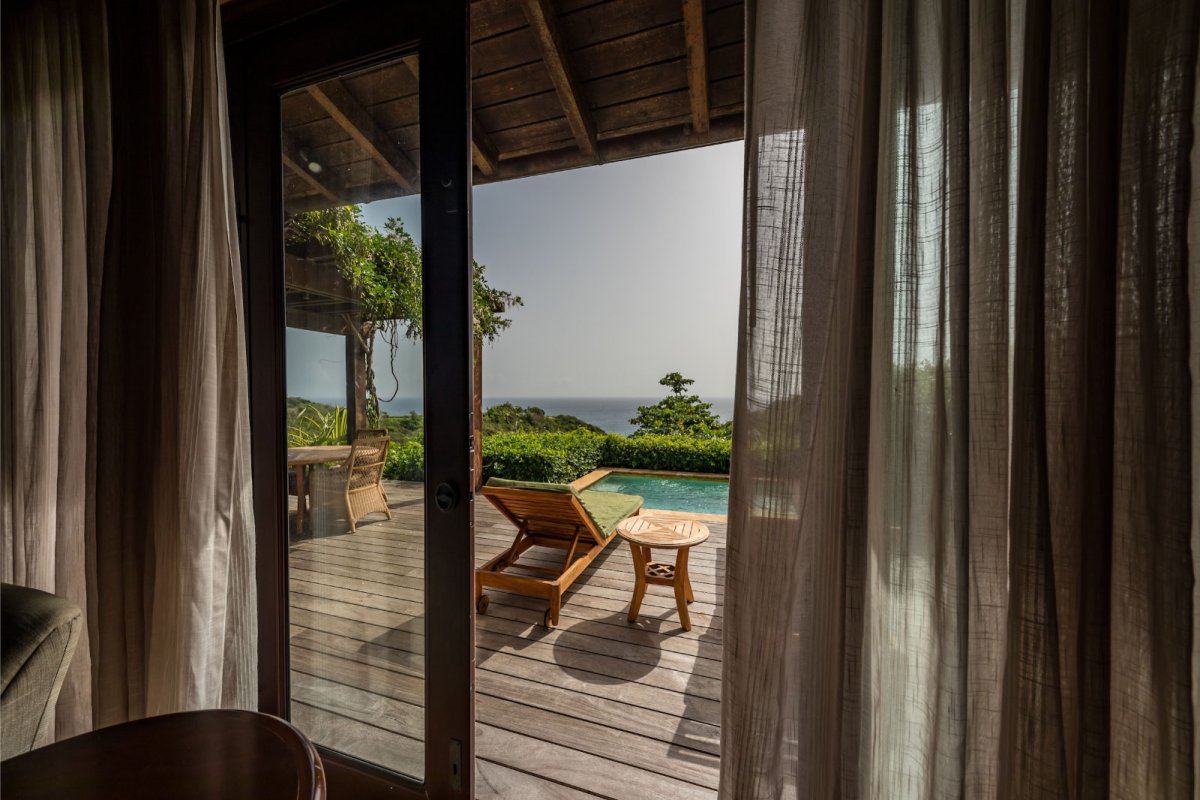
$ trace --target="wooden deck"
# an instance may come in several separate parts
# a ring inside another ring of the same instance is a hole
[[[565,597],[559,628],[548,631],[539,626],[546,601],[492,591],[487,615],[477,617],[477,796],[527,800],[591,798],[716,798],[719,757],[722,583],[724,576],[725,524],[708,523],[713,536],[690,554],[690,569],[695,595],[690,633],[680,629],[670,589],[650,587],[637,625],[625,621],[634,582],[629,548],[618,539],[601,555]],[[295,543],[291,549],[291,595],[293,720],[316,741],[410,774],[420,774],[422,762],[424,628],[423,624],[422,513],[419,484],[388,482],[393,519],[359,524],[358,533],[324,536]],[[510,544],[515,528],[481,498],[476,506],[476,561],[480,564]],[[547,566],[562,555],[546,551]]]

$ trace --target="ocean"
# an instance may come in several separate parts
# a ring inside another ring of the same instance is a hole
[[[638,406],[656,404],[662,397],[618,398],[548,398],[526,397],[484,397],[484,408],[505,403],[526,407],[538,407],[550,415],[573,415],[608,432],[626,435],[633,433],[636,428],[628,422],[636,413]],[[381,403],[383,412],[394,415],[405,415],[413,411],[421,412],[423,406],[419,398],[397,398],[393,401]],[[720,416],[723,421],[731,420],[733,411],[733,398],[705,397],[704,401],[712,403],[712,411]]]

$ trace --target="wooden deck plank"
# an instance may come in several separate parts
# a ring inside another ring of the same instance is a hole
[[[424,766],[423,748],[420,743],[380,727],[359,721],[342,713],[314,707],[300,702],[294,702],[292,708],[292,722],[305,732],[320,732],[335,749],[374,763],[385,764],[397,771],[415,777],[423,776]]]
[[[540,626],[545,600],[491,590],[488,613],[477,618],[477,797],[519,797],[529,800],[715,797],[719,774],[721,642],[725,525],[710,524],[711,540],[691,553],[690,566],[696,598],[692,632],[681,631],[671,592],[649,593],[635,625],[625,619],[634,584],[630,550],[617,541],[594,562],[565,597],[559,627],[548,631]],[[388,483],[393,519],[367,519],[357,532],[322,536],[292,543],[290,561],[293,720],[317,741],[411,775],[422,768],[425,630],[423,520],[419,484]],[[487,503],[476,504],[476,557],[479,564],[507,548],[514,528]],[[532,566],[558,566],[562,554],[538,548],[525,555]]]
[[[608,678],[613,682],[638,683],[681,693],[692,694],[719,702],[721,694],[719,681],[668,669],[656,669],[651,665],[630,662],[623,659],[565,648],[558,648],[538,642],[531,642],[520,648],[519,655],[524,658],[553,664],[564,671],[575,671]],[[508,637],[497,636],[483,629],[477,631],[477,649],[504,653],[510,645]],[[476,661],[485,661],[486,657],[482,656]]]
[[[563,627],[547,630],[487,615],[477,617],[477,631],[486,636],[487,641],[509,646],[507,640],[516,638],[550,647],[557,653],[567,649],[586,655],[620,659],[638,665],[707,677],[720,682],[720,663],[711,660],[612,639],[600,639]]]
[[[542,777],[519,771],[483,758],[476,757],[476,797],[480,800],[510,800],[516,796],[524,800],[596,800],[597,795],[550,781]]]
[[[481,668],[477,673],[477,693],[505,698],[572,718],[590,720],[618,730],[630,730],[667,742],[685,743],[690,749],[719,756],[719,730],[717,726],[685,719],[658,709],[629,704],[612,698],[591,696],[563,688],[515,678]]]
[[[720,702],[695,695],[636,682],[629,682],[583,671],[565,670],[552,663],[520,657],[510,653],[489,651],[486,655],[481,653],[477,663],[477,670],[486,669],[524,680],[567,688],[577,692],[598,697],[615,699],[628,704],[654,708],[680,717],[715,726],[720,726]]]
[[[574,786],[613,800],[644,800],[649,797],[664,800],[713,800],[717,793],[710,789],[656,774],[552,742],[542,741],[501,729],[481,722],[477,727],[476,751],[478,757],[509,766],[519,764],[522,770],[570,786]]]
[[[633,586],[632,567],[630,563],[628,579],[622,580],[608,580],[601,576],[595,579],[590,567],[586,578],[575,583],[566,597],[584,596],[613,603],[603,603],[599,607],[619,610],[622,605],[627,609]],[[335,558],[349,558],[354,553],[374,569],[385,573],[391,566],[406,570],[422,563],[420,558],[390,553],[378,547],[364,543],[338,543],[330,548]],[[714,592],[698,591],[696,601],[691,608],[693,614],[718,618],[722,615]],[[668,590],[648,592],[643,604],[644,608],[675,611],[675,600]],[[395,583],[420,589],[422,579],[398,575]],[[534,560],[523,554],[521,559],[535,565],[561,564],[561,558],[556,562],[551,558],[543,560]],[[693,581],[694,588],[700,589],[700,581]],[[703,573],[703,567],[696,567],[696,573]],[[312,549],[305,553],[311,555]]]
[[[719,775],[719,757],[690,750],[690,758],[680,757],[672,743],[641,735],[631,729],[622,731],[588,720],[568,717],[486,694],[478,694],[477,699],[477,713],[480,719],[490,720],[492,726],[514,733],[557,743],[652,773],[674,778],[684,782],[716,789]]]

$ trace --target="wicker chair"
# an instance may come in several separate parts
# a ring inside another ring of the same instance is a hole
[[[351,531],[356,531],[356,523],[369,513],[381,512],[392,518],[387,498],[382,485],[382,474],[387,455],[390,437],[386,430],[363,430],[355,437],[349,458],[335,468],[313,470],[312,491],[318,511],[337,507],[344,508]]]

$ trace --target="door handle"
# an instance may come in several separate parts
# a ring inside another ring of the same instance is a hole
[[[449,483],[443,482],[436,487],[434,501],[437,508],[441,511],[445,512],[450,510],[457,506],[458,502],[458,494],[455,488]]]

